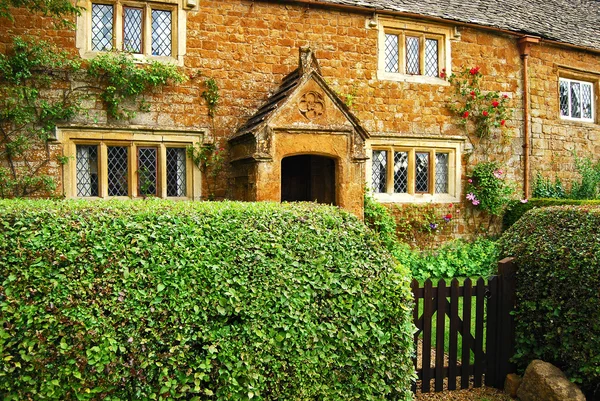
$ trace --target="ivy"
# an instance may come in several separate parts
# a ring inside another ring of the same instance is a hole
[[[217,148],[217,146],[213,144],[203,144],[199,143],[195,146],[191,145],[186,148],[188,156],[204,175],[206,181],[209,194],[207,198],[214,201],[215,197],[216,181],[219,174],[222,170],[224,166],[224,148]]]
[[[206,89],[202,92],[201,96],[204,98],[207,103],[208,110],[208,114],[210,117],[214,117],[218,106],[219,97],[220,97],[219,93],[219,89],[216,80],[213,78],[207,78],[204,82]]]
[[[105,103],[109,116],[118,119],[132,118],[135,114],[134,105],[143,110],[148,107],[143,98],[146,93],[169,84],[183,82],[185,78],[174,65],[155,62],[141,65],[135,63],[131,55],[124,53],[112,52],[101,55],[91,61],[87,69],[82,67],[80,62],[46,42],[37,39],[16,37],[12,46],[6,54],[0,54],[0,165],[0,197],[46,196],[56,189],[56,181],[47,171],[52,159],[48,142],[58,124],[65,123],[83,112],[82,101],[87,98],[99,98]],[[86,81],[88,85],[73,87],[74,74]],[[58,164],[64,164],[65,160],[59,156],[56,160]]]

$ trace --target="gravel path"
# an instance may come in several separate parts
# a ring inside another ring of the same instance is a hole
[[[431,393],[425,394],[417,393],[416,398],[417,401],[512,401],[512,398],[498,390],[491,388],[481,387],[483,388],[476,388],[465,390],[447,391],[436,393]]]

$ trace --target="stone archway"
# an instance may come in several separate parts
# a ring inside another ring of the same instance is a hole
[[[314,201],[319,203],[336,205],[336,193],[335,160],[329,157],[306,154],[284,157],[281,162],[281,201]]]

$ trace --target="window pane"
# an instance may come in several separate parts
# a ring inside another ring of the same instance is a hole
[[[76,170],[77,192],[77,196],[85,197],[90,196],[98,196],[98,146],[76,145]]]
[[[96,4],[92,4],[92,50],[97,51],[107,51],[112,49],[113,29],[113,5]]]
[[[587,83],[582,83],[581,86],[582,94],[581,98],[582,108],[582,113],[583,111],[582,117],[586,119],[592,119],[592,85]]]
[[[170,56],[171,54],[171,11],[159,10],[152,10],[152,55],[161,56]]]
[[[398,66],[399,56],[398,35],[386,34],[385,37],[385,72],[392,72],[396,73],[399,72],[399,64]]]
[[[387,151],[378,150],[374,150],[372,160],[372,188],[375,193],[386,193],[387,157]]]
[[[411,74],[416,75],[420,74],[420,57],[419,55],[420,51],[419,38],[407,36],[406,39],[406,74]]]
[[[128,157],[127,159],[128,148],[121,146],[108,146],[107,151],[108,189],[108,196],[128,196]]]
[[[576,118],[581,118],[580,83],[578,82],[570,82],[571,94],[571,117]]]
[[[435,166],[435,193],[448,193],[449,163],[449,153],[436,153]]]
[[[138,191],[140,195],[157,195],[157,148],[138,148]]]
[[[560,83],[560,112],[561,116],[565,116],[568,117],[569,115],[569,85],[568,81],[560,80],[559,85]]]
[[[143,33],[142,24],[143,19],[142,17],[143,13],[142,9],[138,8],[124,7],[123,12],[123,30],[124,34],[123,41],[123,50],[127,52],[138,53],[142,53],[142,31]]]
[[[425,75],[430,76],[437,77],[439,76],[438,55],[438,41],[434,39],[426,39],[425,46]]]
[[[179,197],[186,196],[186,150],[183,148],[167,148],[167,161],[166,159],[167,167],[167,196],[172,196]]]
[[[415,192],[429,192],[429,153],[416,153],[415,180]]]
[[[408,187],[408,152],[394,152],[394,193],[407,193]]]

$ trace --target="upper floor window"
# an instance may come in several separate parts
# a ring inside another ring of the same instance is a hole
[[[78,26],[77,45],[80,49],[81,57],[92,57],[98,52],[116,50],[129,52],[139,59],[149,58],[168,61],[175,59],[181,63],[182,56],[185,52],[185,35],[186,13],[182,11],[179,3],[192,4],[191,0],[157,0],[152,2],[140,1],[121,1],[100,0],[87,3],[78,20]]]
[[[563,78],[559,78],[560,113],[561,118],[575,120],[592,122],[594,117],[593,113],[594,107],[594,85],[590,82]]]
[[[450,52],[450,39],[458,35],[449,27],[439,25],[421,24],[400,20],[380,18],[379,23],[379,60],[378,75],[380,79],[441,84],[447,84],[440,76],[444,69],[446,74],[450,74],[451,65],[449,56]]]

